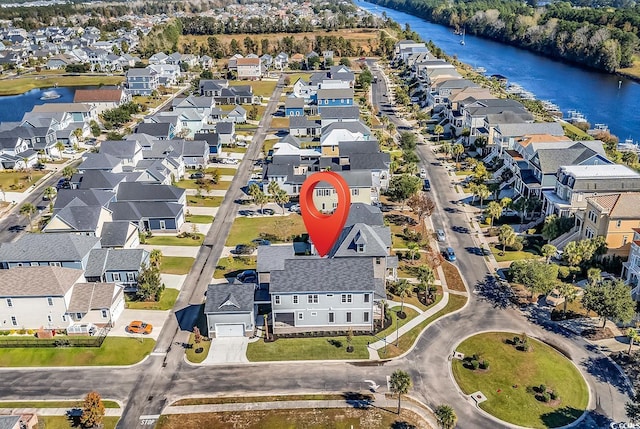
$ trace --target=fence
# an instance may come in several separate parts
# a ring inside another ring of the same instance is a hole
[[[63,337],[47,339],[41,339],[33,337],[18,338],[14,337],[0,337],[0,348],[52,348],[75,347],[93,347],[97,348],[101,347],[107,335],[98,335],[100,336],[88,337]]]

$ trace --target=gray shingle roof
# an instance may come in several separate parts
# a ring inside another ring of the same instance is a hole
[[[115,193],[111,191],[96,189],[61,189],[58,190],[54,206],[54,212],[63,208],[76,198],[88,206],[102,206],[106,207],[110,201],[114,198]]]
[[[304,108],[305,102],[304,98],[292,97],[290,96],[285,99],[285,108]]]
[[[209,314],[239,312],[249,312],[253,311],[254,296],[255,290],[255,284],[248,283],[236,284],[212,284],[208,286],[204,313]]]
[[[337,106],[328,106],[326,107],[322,107],[320,115],[322,119],[358,119],[360,116],[359,106],[347,106],[343,107]]]
[[[74,230],[80,232],[90,231],[91,232],[95,231],[98,225],[101,212],[104,209],[100,206],[88,206],[78,200],[74,200],[64,208],[57,212],[54,216],[54,218],[58,218]]]
[[[83,275],[83,270],[51,266],[39,266],[37,267],[20,267],[7,270],[0,270],[0,296],[5,297],[46,296],[63,296]]]
[[[345,171],[340,171],[336,173],[340,174],[350,187],[369,187],[372,185],[372,181],[371,172],[367,170],[350,170]],[[315,187],[319,189],[326,188],[333,188],[329,183],[325,182],[319,182]],[[313,174],[313,172],[309,172],[309,175]]]
[[[564,130],[559,122],[546,122],[542,123],[526,123],[504,124],[497,125],[502,136],[522,136],[534,134],[547,134],[557,136],[564,136]]]
[[[313,120],[309,120],[307,116],[289,116],[289,129],[302,128],[320,128],[318,121]]]
[[[338,258],[334,259],[313,257],[292,259],[285,260],[284,271],[272,271],[270,277],[270,294],[285,293],[294,293],[331,292],[339,293],[353,291],[373,291],[377,288],[374,276],[374,263],[372,258]]]
[[[257,272],[270,272],[274,270],[284,270],[284,263],[285,259],[294,257],[294,248],[292,244],[288,244],[286,245],[258,246],[257,261]]]
[[[371,131],[366,125],[359,121],[355,121],[351,122],[334,122],[322,128],[323,135],[327,134],[335,129],[345,129],[353,133],[361,133],[365,135],[370,135]]]
[[[118,184],[126,179],[126,173],[113,173],[109,171],[99,170],[90,170],[80,174],[74,175],[71,180],[72,183],[78,183],[80,189],[94,189],[113,190]]]
[[[69,305],[67,311],[71,313],[86,313],[93,310],[109,309],[117,297],[123,293],[121,288],[112,283],[94,282],[96,283],[78,283],[74,286]]]
[[[390,245],[390,231],[388,227],[377,227],[376,229],[366,224],[358,223],[344,229],[330,253],[330,257],[338,258],[341,257],[384,257],[388,255],[388,248]],[[362,252],[357,252],[357,244],[365,245]],[[386,240],[381,237],[386,235]]]
[[[171,124],[167,123],[145,123],[143,122],[138,125],[136,129],[136,133],[147,134],[156,137],[168,137],[171,129]]]
[[[142,149],[136,141],[128,140],[121,140],[119,141],[105,141],[101,143],[100,148],[100,153],[103,154],[109,155],[118,159],[129,159],[133,158],[137,150]]]
[[[0,416],[0,429],[13,429],[19,426],[17,426],[20,421],[21,417],[20,415],[8,415],[6,416]]]
[[[100,152],[102,153],[90,153],[84,156],[83,162],[78,166],[78,171],[97,170],[111,170],[115,167],[120,164],[120,159],[108,154]]]
[[[144,218],[175,218],[183,209],[183,205],[177,203],[159,202],[116,202],[110,204],[109,209],[112,210],[112,216],[113,220],[124,220],[136,222]]]
[[[85,276],[88,278],[101,277],[106,271],[138,271],[143,263],[148,259],[149,253],[143,249],[94,249],[90,252],[85,271]]]
[[[102,247],[123,247],[126,243],[129,234],[129,230],[131,227],[136,228],[130,221],[114,221],[112,222],[104,222],[102,230],[100,240]]]
[[[24,235],[14,242],[0,244],[0,261],[7,262],[21,262],[32,261],[36,262],[67,261],[80,261],[99,243],[99,238],[90,236],[67,233],[59,233],[55,234],[28,234]]]
[[[378,225],[380,226],[384,226],[384,219],[381,210],[377,207],[362,203],[352,203],[350,209],[348,217],[345,223],[345,227],[353,225],[357,223],[363,223],[372,226]]]
[[[225,122],[224,121],[216,123],[215,128],[217,133],[220,134],[232,134],[234,129],[234,126],[232,122]]]
[[[353,99],[354,95],[354,90],[351,88],[343,88],[339,89],[319,89],[317,92],[317,96],[318,100],[323,99]]]
[[[117,201],[121,202],[126,201],[162,201],[177,202],[184,196],[185,190],[171,185],[153,184],[149,184],[138,182],[124,182],[118,187],[117,196]]]

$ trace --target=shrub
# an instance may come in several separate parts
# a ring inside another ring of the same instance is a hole
[[[473,369],[473,370],[477,370],[479,367],[479,362],[476,360],[471,360],[470,364]]]
[[[549,402],[551,398],[549,393],[545,392],[546,393],[543,393],[541,397],[543,402]]]
[[[489,369],[490,363],[485,359],[486,360],[482,360],[482,362],[480,364],[480,368],[485,370]]]
[[[559,398],[558,394],[556,392],[552,391],[550,393],[550,398],[551,400],[555,400]]]
[[[522,250],[524,247],[523,243],[521,239],[517,239],[510,247],[513,251],[522,251]]]
[[[542,384],[538,387],[539,392],[542,393],[546,393],[547,390],[546,385]]]

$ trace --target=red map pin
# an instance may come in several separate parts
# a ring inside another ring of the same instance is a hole
[[[347,183],[339,174],[329,171],[314,173],[305,180],[300,191],[300,205],[301,213],[306,228],[317,251],[321,257],[326,255],[331,249],[338,238],[346,222],[350,207],[350,190]],[[313,198],[314,191],[318,183],[325,182],[330,184],[335,190],[338,197],[338,204],[333,214],[324,214],[318,211],[314,203]]]

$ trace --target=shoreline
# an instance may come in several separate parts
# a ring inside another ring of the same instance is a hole
[[[26,75],[6,78],[0,80],[0,96],[19,96],[35,89],[52,89],[62,87],[101,86],[121,85],[124,81],[124,75],[74,75],[69,74],[51,75],[36,75]]]

